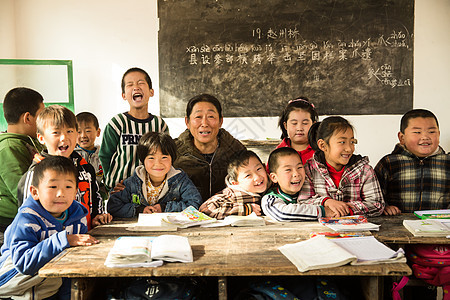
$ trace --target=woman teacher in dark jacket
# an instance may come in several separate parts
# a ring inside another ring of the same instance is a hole
[[[224,129],[221,128],[223,121],[222,110],[220,102],[213,96],[206,94],[201,94],[190,99],[187,105],[185,121],[187,128],[176,140],[177,150],[177,159],[174,164],[174,167],[183,169],[188,175],[198,189],[204,201],[211,197],[211,196],[225,188],[225,177],[227,174],[227,167],[230,160],[242,151],[246,150],[245,146]]]

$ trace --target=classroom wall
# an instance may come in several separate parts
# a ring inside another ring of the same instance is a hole
[[[159,114],[158,50],[157,45],[158,24],[156,0],[87,0],[69,1],[47,0],[0,0],[0,58],[41,59],[67,59],[73,61],[75,98],[75,112],[90,111],[96,114],[103,128],[114,114],[127,110],[127,104],[121,97],[120,82],[123,72],[130,67],[138,66],[148,71],[153,81],[155,95],[150,102],[150,112]],[[450,119],[446,116],[450,109],[450,104],[447,100],[450,94],[450,36],[447,31],[450,26],[450,0],[415,0],[414,88],[414,108],[429,108],[439,117],[441,131],[441,145],[450,152]],[[372,115],[370,116],[347,116],[356,128],[356,135],[359,141],[356,152],[369,156],[373,165],[385,154],[391,151],[396,143],[400,117],[396,115]],[[223,127],[240,139],[256,139],[279,138],[280,130],[276,127],[277,118],[254,118],[225,119]],[[184,119],[166,119],[173,137],[178,136],[185,128]],[[244,129],[243,123],[252,125],[245,127],[249,130]],[[307,95],[313,100],[315,95]]]

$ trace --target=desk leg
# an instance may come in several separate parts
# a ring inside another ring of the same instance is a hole
[[[95,285],[92,278],[89,283],[87,278],[72,278],[71,283],[71,300],[82,300],[93,299],[89,297],[92,293]]]
[[[362,277],[361,280],[361,285],[363,294],[365,299],[370,300],[374,299],[375,300],[379,300],[383,299],[383,282],[382,277],[375,276],[372,276],[368,277]]]
[[[227,277],[218,277],[218,299],[221,300],[226,300],[227,298]]]

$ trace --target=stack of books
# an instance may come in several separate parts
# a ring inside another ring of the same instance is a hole
[[[414,214],[418,217],[422,219],[418,220],[404,220],[403,223],[404,227],[410,231],[414,236],[419,237],[450,237],[450,209],[444,209],[442,210],[426,210],[414,211]]]
[[[319,223],[338,232],[347,232],[368,231],[379,231],[380,225],[375,224],[368,221],[366,217],[362,215],[353,215],[355,216],[332,217],[325,217],[319,218]]]

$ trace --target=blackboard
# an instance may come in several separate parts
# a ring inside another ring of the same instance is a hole
[[[158,0],[158,14],[160,25],[158,40],[159,50],[160,98],[161,115],[165,117],[184,117],[187,100],[200,93],[209,93],[216,96],[223,104],[225,117],[248,117],[277,116],[289,100],[301,95],[306,96],[312,100],[321,115],[402,114],[413,107],[413,55],[414,1],[410,0],[313,0],[246,0]]]

